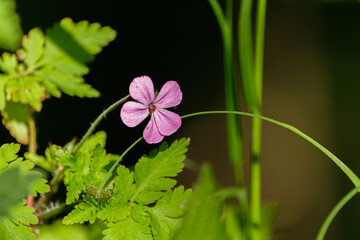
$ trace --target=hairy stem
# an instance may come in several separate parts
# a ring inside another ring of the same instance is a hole
[[[107,114],[113,110],[118,106],[126,101],[130,98],[130,95],[127,95],[127,96],[119,100],[110,106],[101,113],[91,125],[90,127],[82,138],[76,145],[74,148],[73,152],[76,152],[82,145],[85,141],[93,132],[102,119],[106,117]]]
[[[142,137],[141,137],[135,141],[132,145],[125,150],[122,154],[115,162],[112,166],[110,170],[108,172],[106,176],[102,182],[99,188],[98,193],[100,194],[104,188],[110,177],[111,177],[112,173],[116,167],[126,154],[138,143],[144,138]]]
[[[46,204],[57,191],[59,187],[59,185],[62,181],[64,177],[64,168],[62,167],[58,167],[55,172],[53,177],[49,184],[51,189],[51,192],[44,194],[38,201],[35,207],[35,212],[37,213],[41,211],[46,207]],[[93,132],[100,122],[105,118],[107,114],[113,110],[118,106],[126,101],[130,98],[130,95],[127,95],[110,106],[101,113],[91,125],[90,127],[82,138],[76,145],[73,149],[72,152],[74,152],[78,151],[85,141]]]

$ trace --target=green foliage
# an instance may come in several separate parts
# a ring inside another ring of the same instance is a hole
[[[199,182],[191,202],[189,205],[189,209],[183,221],[183,223],[180,229],[175,236],[175,240],[191,239],[194,240],[208,240],[227,239],[225,236],[225,232],[223,224],[220,219],[221,209],[221,199],[215,195],[216,189],[216,183],[211,168],[207,165],[202,168],[200,176]]]
[[[0,0],[0,48],[12,51],[16,50],[20,45],[22,33],[19,16],[15,12],[16,5],[15,0]]]
[[[28,225],[31,224],[37,224],[38,220],[36,216],[33,214],[34,209],[31,207],[24,206],[26,202],[24,199],[28,194],[35,196],[39,193],[44,193],[50,190],[48,185],[46,185],[46,180],[41,178],[41,174],[35,170],[30,171],[35,165],[29,161],[18,158],[17,154],[20,148],[19,144],[5,144],[0,147],[0,182],[5,183],[0,185],[0,233],[1,239],[8,240],[36,239],[36,237],[32,230]]]
[[[86,97],[99,97],[99,92],[84,82],[83,75],[90,72],[85,64],[94,59],[94,55],[99,53],[110,41],[114,40],[116,35],[115,31],[108,27],[102,27],[97,23],[90,24],[85,21],[74,23],[70,18],[65,18],[51,28],[44,34],[40,29],[36,28],[30,30],[28,34],[23,36],[22,43],[22,48],[18,50],[16,54],[4,52],[0,60],[0,70],[4,73],[0,75],[0,108],[3,119],[3,123],[10,131],[11,135],[15,137],[17,141],[24,144],[28,144],[28,122],[32,112],[35,111],[39,112],[42,108],[42,102],[52,96],[61,97],[62,92],[71,96]]]
[[[182,169],[189,140],[185,138],[175,142],[169,146],[164,142],[159,149],[152,151],[148,156],[144,155],[135,166],[135,170],[131,171],[121,164],[117,169],[117,175],[101,193],[97,190],[106,174],[105,168],[110,162],[109,154],[106,154],[104,148],[106,135],[102,131],[90,137],[76,153],[70,153],[65,149],[57,147],[53,150],[60,165],[66,167],[65,174],[65,184],[68,192],[67,199],[67,204],[76,203],[75,207],[63,220],[63,224],[72,224],[88,222],[93,223],[96,217],[105,222],[108,227],[103,233],[106,239],[170,239],[180,222],[192,193],[190,189],[186,190],[182,185],[172,190],[177,182],[169,177],[175,177]]]
[[[94,135],[83,144],[88,148],[82,148],[74,153],[70,153],[68,149],[55,146],[53,150],[55,157],[59,162],[60,166],[66,167],[64,180],[67,190],[67,194],[66,203],[69,204],[73,203],[79,199],[81,193],[86,190],[87,187],[95,186],[99,186],[107,173],[104,168],[110,163],[110,154],[106,154],[104,149],[105,145],[106,134],[103,131]]]

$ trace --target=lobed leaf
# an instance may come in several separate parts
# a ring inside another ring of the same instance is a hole
[[[153,240],[150,229],[149,227],[138,223],[135,221],[130,217],[125,220],[114,224],[114,223],[108,224],[109,228],[103,231],[104,236],[103,240],[120,240],[124,239],[131,240]]]
[[[97,211],[96,206],[94,206],[84,202],[81,203],[77,205],[76,205],[74,209],[66,216],[64,218],[62,222],[63,224],[67,224],[67,225],[71,224],[75,224],[77,223],[82,224],[85,222],[89,221],[90,223],[94,223],[96,218],[96,213]]]
[[[187,147],[189,144],[189,139],[185,138],[175,141],[169,148],[165,142],[160,146],[159,151],[153,151],[149,157],[145,156],[141,158],[135,167],[134,179],[137,187],[132,199],[137,202],[143,204],[149,204],[154,202],[161,197],[164,191],[168,191],[176,184],[175,180],[167,178],[165,177],[174,177],[182,170],[185,157],[184,153],[187,151]]]
[[[15,160],[18,157],[17,154],[20,149],[20,145],[19,144],[15,144],[11,143],[13,144],[3,144],[0,148],[0,170],[3,169],[8,166],[8,163]]]

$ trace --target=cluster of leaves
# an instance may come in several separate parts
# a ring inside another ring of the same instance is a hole
[[[44,193],[50,190],[49,186],[45,183],[48,181],[42,178],[40,173],[34,170],[30,171],[35,165],[31,162],[18,157],[17,154],[21,146],[17,144],[5,144],[0,147],[0,182],[2,183],[0,186],[0,233],[1,239],[36,239],[36,235],[32,231],[31,227],[27,226],[30,224],[35,224],[38,222],[38,218],[33,214],[34,210],[32,207],[25,206],[26,202],[25,198],[28,194],[35,196],[39,193]]]
[[[100,219],[107,224],[108,228],[103,232],[105,239],[170,239],[179,225],[191,195],[191,189],[185,190],[183,186],[175,187],[177,181],[173,179],[182,170],[189,139],[182,139],[173,143],[169,146],[164,142],[159,149],[152,151],[148,156],[144,155],[135,166],[134,172],[122,165],[117,166],[116,175],[102,192],[98,190],[107,173],[108,168],[115,160],[114,156],[105,152],[104,148],[106,136],[104,132],[99,132],[88,139],[77,152],[71,153],[67,148],[53,147],[53,152],[60,166],[65,167],[65,176],[64,181],[67,191],[66,204],[75,204],[74,208],[63,220],[63,224],[81,224],[85,222],[94,223],[96,219]]]
[[[35,111],[39,112],[42,108],[42,102],[52,96],[59,98],[62,92],[71,96],[86,97],[99,97],[99,92],[84,82],[83,75],[87,74],[89,70],[85,64],[93,60],[95,55],[99,53],[102,49],[106,45],[115,38],[116,32],[109,27],[102,27],[97,23],[90,24],[86,21],[75,23],[69,18],[65,18],[46,31],[46,35],[38,28],[31,29],[28,34],[23,36],[22,41],[22,47],[14,53],[4,52],[0,58],[0,70],[4,73],[0,73],[0,108],[3,119],[3,123],[19,143],[28,144],[29,139],[28,132],[28,122],[32,112]]]

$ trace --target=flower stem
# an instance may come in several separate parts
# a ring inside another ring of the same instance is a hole
[[[59,187],[59,185],[63,179],[64,177],[64,168],[62,167],[58,167],[55,172],[53,177],[49,184],[51,189],[51,192],[44,194],[38,201],[35,207],[35,212],[39,212],[44,208],[46,207],[46,204],[57,191]],[[130,98],[130,95],[127,95],[110,106],[101,113],[91,125],[90,127],[82,138],[75,146],[72,150],[71,152],[75,152],[78,151],[85,141],[93,132],[102,119],[106,117],[107,114],[113,110],[118,106],[126,101]]]
[[[316,240],[323,240],[327,231],[327,230],[330,225],[332,221],[345,204],[350,200],[358,193],[359,193],[360,188],[358,187],[356,187],[346,194],[335,206],[329,214],[322,225],[320,229],[316,238]]]
[[[128,95],[123,98],[119,100],[110,106],[100,114],[92,124],[80,141],[78,142],[74,148],[73,152],[76,152],[82,145],[85,141],[93,132],[97,126],[106,115],[113,110],[118,106],[126,101],[130,98],[130,95]]]
[[[29,153],[34,154],[36,154],[37,145],[36,140],[37,142],[36,133],[36,126],[34,118],[32,113],[30,113],[30,116],[28,120],[29,134]],[[28,206],[32,207],[34,204],[34,198],[32,195],[28,195],[27,197],[27,201],[26,206]]]
[[[142,137],[141,137],[135,141],[132,145],[125,150],[122,154],[115,162],[112,166],[110,170],[108,172],[106,176],[102,182],[99,188],[98,193],[101,193],[105,186],[111,176],[112,173],[118,164],[129,151],[138,143],[144,138]]]
[[[195,116],[213,114],[234,114],[256,118],[269,122],[287,129],[298,135],[303,138],[309,142],[321,151],[331,159],[348,177],[353,183],[355,187],[360,187],[360,180],[354,172],[348,167],[338,158],[332,153],[319,143],[298,129],[288,124],[269,118],[251,113],[234,111],[204,111],[200,112],[189,114],[182,116],[182,120],[183,119]]]

